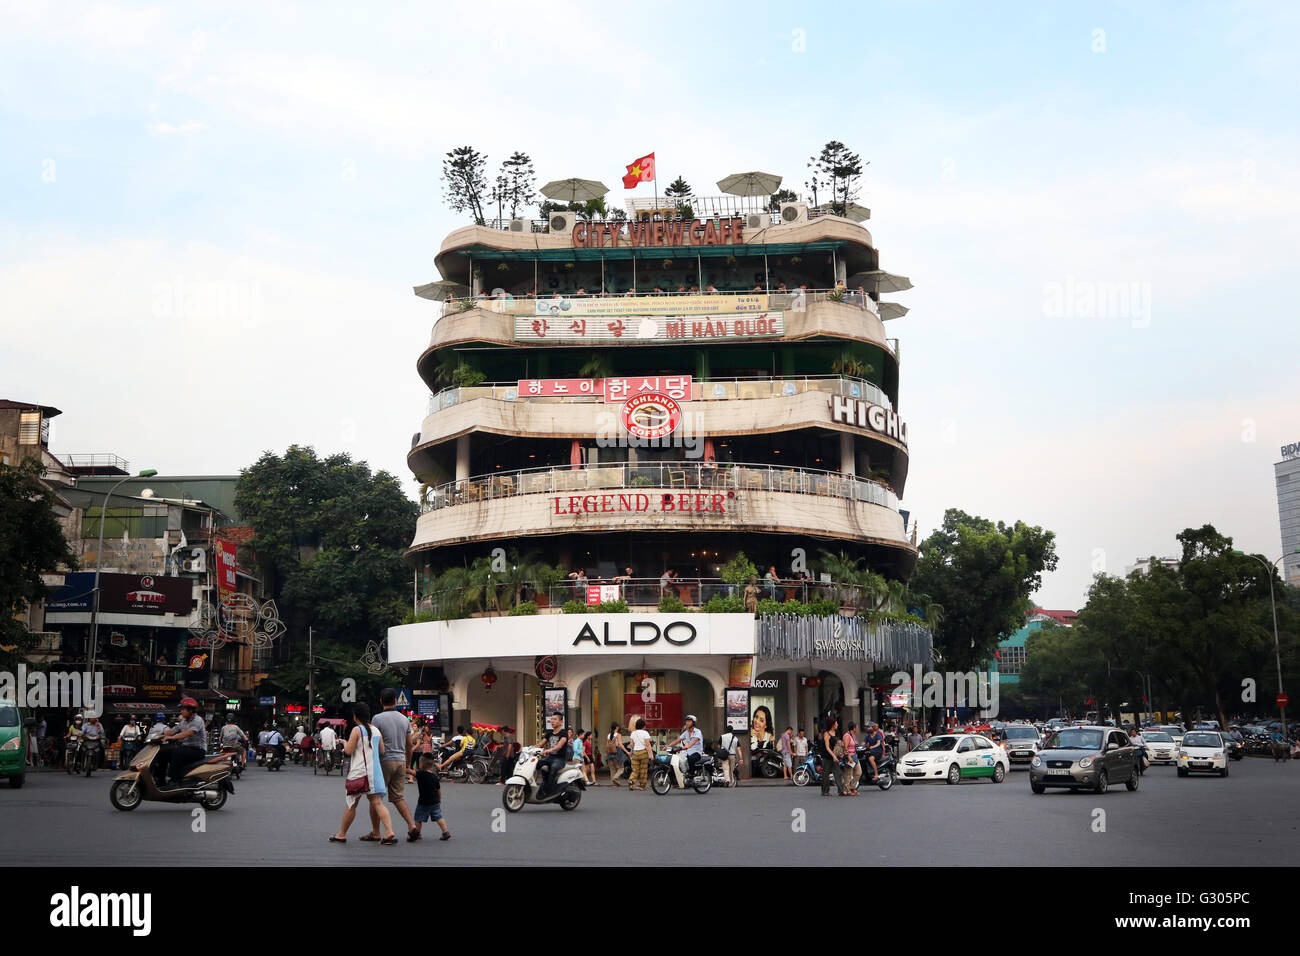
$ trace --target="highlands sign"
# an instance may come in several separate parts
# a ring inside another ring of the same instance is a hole
[[[864,428],[898,441],[905,446],[907,445],[907,427],[894,410],[864,401],[851,399],[840,396],[830,398],[831,420],[842,424]]]

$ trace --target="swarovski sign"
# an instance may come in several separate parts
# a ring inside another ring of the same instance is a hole
[[[831,417],[833,421],[848,425],[862,427],[894,439],[907,446],[907,427],[894,410],[864,401],[851,399],[840,396],[835,396],[830,399]]]

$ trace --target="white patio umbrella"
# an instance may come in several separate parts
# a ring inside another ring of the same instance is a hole
[[[609,193],[609,187],[599,181],[576,178],[571,178],[562,180],[551,181],[541,187],[541,194],[549,199],[571,203],[588,201],[601,198]]]
[[[849,203],[846,207],[845,216],[853,221],[860,222],[870,219],[871,213],[870,209],[856,203]]]
[[[872,270],[855,274],[848,279],[847,284],[850,288],[860,284],[872,288],[877,292],[894,292],[905,291],[912,288],[912,284],[907,277],[895,275],[879,270]]]
[[[421,286],[414,287],[414,293],[419,297],[437,301],[441,301],[450,297],[465,296],[469,295],[469,287],[463,283],[445,279],[440,279]]]
[[[883,301],[878,303],[878,309],[881,320],[887,320],[900,317],[908,313],[909,309],[897,303]]]
[[[732,174],[717,182],[719,189],[725,193],[745,197],[768,197],[780,187],[782,176],[758,171],[750,171]]]

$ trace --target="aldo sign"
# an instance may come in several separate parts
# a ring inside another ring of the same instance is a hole
[[[661,639],[676,647],[683,647],[695,641],[698,631],[689,621],[673,621],[662,626],[654,621],[630,619],[626,621],[605,620],[600,637],[590,623],[585,622],[572,643],[575,648],[586,642],[596,646],[643,647],[657,644]]]

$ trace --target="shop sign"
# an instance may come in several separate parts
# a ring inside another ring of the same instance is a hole
[[[553,655],[540,655],[535,657],[534,666],[534,671],[539,681],[548,683],[554,680],[558,673],[558,658]],[[592,603],[589,588],[588,603]]]
[[[907,427],[894,410],[864,401],[851,399],[840,396],[833,396],[830,400],[831,420],[839,423],[864,428],[896,440],[907,446]]]
[[[676,401],[663,393],[650,392],[633,396],[623,404],[620,415],[623,426],[629,433],[643,439],[658,439],[666,437],[676,430],[682,420],[682,409]]]
[[[1300,457],[1300,442],[1285,445],[1281,447],[1281,455],[1284,460],[1289,460]]]
[[[559,318],[518,316],[515,320],[514,340],[523,341],[690,341],[738,340],[780,336],[784,334],[784,313],[780,310],[741,315],[718,313],[690,316],[678,314],[667,316],[632,316],[609,319],[566,314]]]
[[[686,646],[693,642],[697,635],[696,627],[685,621],[674,621],[666,624],[661,628],[656,622],[640,620],[628,620],[626,630],[620,629],[611,635],[611,622],[605,621],[600,638],[589,623],[584,624],[572,643],[575,647],[589,642],[597,646],[627,646],[642,647],[656,644],[662,639],[673,646]]]
[[[593,606],[608,602],[613,602],[619,600],[621,595],[620,585],[589,585],[587,589],[586,600],[587,605]],[[543,678],[548,680],[554,678]]]
[[[163,684],[145,684],[141,686],[141,694],[145,697],[151,700],[166,700],[179,695],[180,689],[180,685],[173,683],[165,683]]]
[[[728,677],[728,685],[732,687],[747,687],[752,685],[755,660],[751,655],[742,657],[732,657],[729,662]]]
[[[750,690],[746,688],[727,688],[725,692],[725,717],[724,724],[730,727],[735,733],[747,732],[749,728],[749,718]]]
[[[258,702],[259,706],[275,706],[277,698],[274,696],[264,696],[258,698]]]
[[[616,248],[620,246],[660,248],[729,245],[744,244],[745,219],[739,217],[708,219],[608,222],[579,222],[573,227],[572,240],[574,248]]]
[[[552,496],[554,515],[572,515],[598,513],[636,512],[641,513],[653,511],[668,513],[675,512],[698,513],[706,512],[726,514],[726,500],[735,493],[666,493],[652,497],[644,493],[603,493],[605,494],[570,496]]]
[[[684,724],[681,694],[658,693],[653,700],[648,700],[637,694],[624,694],[624,720],[627,725],[634,726],[638,718],[644,718],[648,729],[663,729],[678,730]]]

